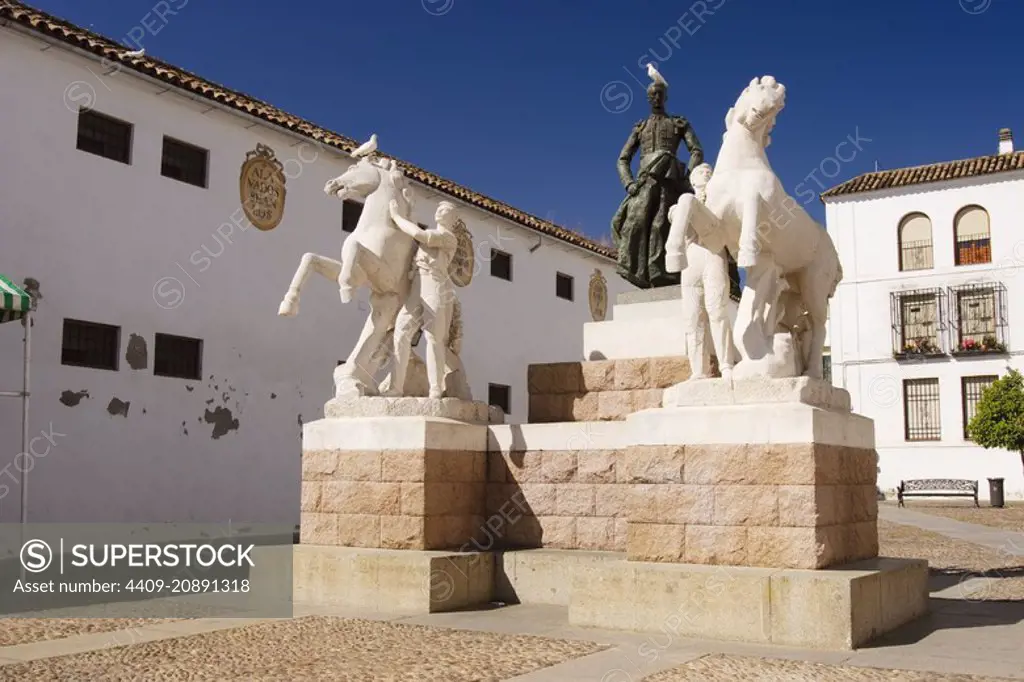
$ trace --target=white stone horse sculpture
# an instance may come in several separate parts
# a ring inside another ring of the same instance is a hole
[[[336,398],[342,399],[365,395],[378,395],[378,389],[374,377],[387,354],[378,353],[407,295],[409,287],[409,268],[417,243],[394,225],[389,213],[389,201],[396,200],[404,213],[408,212],[410,197],[405,178],[394,160],[374,159],[372,149],[363,144],[368,151],[342,174],[326,183],[324,192],[340,199],[365,197],[363,209],[356,226],[342,246],[340,261],[311,253],[304,254],[278,312],[281,316],[297,315],[301,289],[311,271],[337,282],[342,303],[350,303],[356,290],[363,285],[369,286],[371,311],[359,338],[344,364],[335,371]]]
[[[705,205],[688,194],[680,199],[667,245],[668,255],[685,268],[685,249],[681,253],[677,245],[685,243],[681,231],[692,225],[703,245],[714,251],[724,244],[747,274],[734,331],[734,341],[742,359],[733,372],[735,378],[752,375],[789,376],[800,374],[820,379],[828,302],[843,274],[835,246],[824,228],[810,217],[784,189],[764,153],[778,114],[785,105],[785,88],[770,76],[753,79],[726,116],[726,134],[708,186]],[[779,304],[788,299],[791,306],[800,305],[808,338],[793,339],[789,333],[777,334],[779,320],[795,317],[780,311]]]

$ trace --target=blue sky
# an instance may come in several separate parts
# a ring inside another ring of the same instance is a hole
[[[779,119],[768,154],[784,185],[821,221],[824,217],[817,191],[867,171],[995,153],[998,128],[1011,127],[1024,137],[1024,94],[1019,47],[1024,8],[1020,0],[374,0],[214,2],[207,0],[30,0],[30,4],[129,45],[133,38],[155,56],[357,139],[378,133],[382,150],[518,207],[594,237],[604,236],[622,195],[614,164],[632,125],[647,115],[642,64],[653,59],[670,84],[668,110],[689,118],[713,163],[720,143],[725,112],[751,78],[770,73],[788,87],[787,106]]]

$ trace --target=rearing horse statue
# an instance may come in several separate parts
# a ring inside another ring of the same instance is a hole
[[[408,214],[411,196],[406,186],[406,179],[394,160],[374,159],[372,145],[364,145],[352,155],[359,159],[341,175],[326,183],[324,193],[342,199],[365,197],[363,210],[355,228],[342,245],[340,261],[312,253],[305,253],[279,309],[279,316],[293,316],[298,314],[300,292],[311,271],[337,282],[342,303],[350,302],[359,286],[369,286],[371,311],[358,340],[344,364],[335,371],[335,396],[339,399],[379,393],[375,377],[384,354],[377,353],[408,294],[410,265],[417,243],[393,224],[389,211],[390,201],[397,201],[403,214]]]
[[[753,375],[782,376],[803,375],[818,379],[822,377],[822,358],[828,303],[843,275],[837,251],[827,231],[790,197],[772,168],[765,151],[777,117],[785,105],[785,87],[768,75],[750,81],[726,116],[726,130],[714,170],[706,189],[706,202],[702,204],[687,194],[677,204],[667,246],[668,257],[680,270],[686,266],[685,235],[689,226],[697,233],[699,242],[714,252],[725,246],[736,257],[737,265],[746,270],[746,279],[732,336],[742,359],[732,374],[736,378]],[[799,345],[794,344],[796,363],[782,362],[786,355],[775,344],[790,335],[777,333],[780,324],[792,328],[799,327]]]

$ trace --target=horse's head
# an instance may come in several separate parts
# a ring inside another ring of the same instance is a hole
[[[342,174],[326,183],[324,190],[328,195],[336,196],[341,199],[354,198],[362,199],[376,191],[381,183],[385,169],[381,168],[380,162],[374,160],[370,157],[362,157]]]
[[[785,105],[785,87],[776,81],[774,77],[767,75],[760,78],[754,78],[741,94],[726,116],[726,133],[735,126],[741,126],[749,131],[751,135],[766,148],[770,143],[769,134],[774,126],[777,115]]]

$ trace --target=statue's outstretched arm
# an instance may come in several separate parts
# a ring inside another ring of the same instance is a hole
[[[683,138],[690,155],[688,169],[692,171],[704,162],[704,153],[700,142],[695,132],[688,121],[683,120]]]
[[[632,159],[640,145],[640,132],[642,124],[638,123],[633,129],[620,154],[618,160],[617,168],[621,183],[624,187],[628,187],[634,180],[631,168]]]
[[[392,200],[389,205],[389,210],[391,217],[398,227],[406,234],[414,239],[418,239],[417,235],[421,233],[419,226],[406,218],[399,213],[398,201]]]

